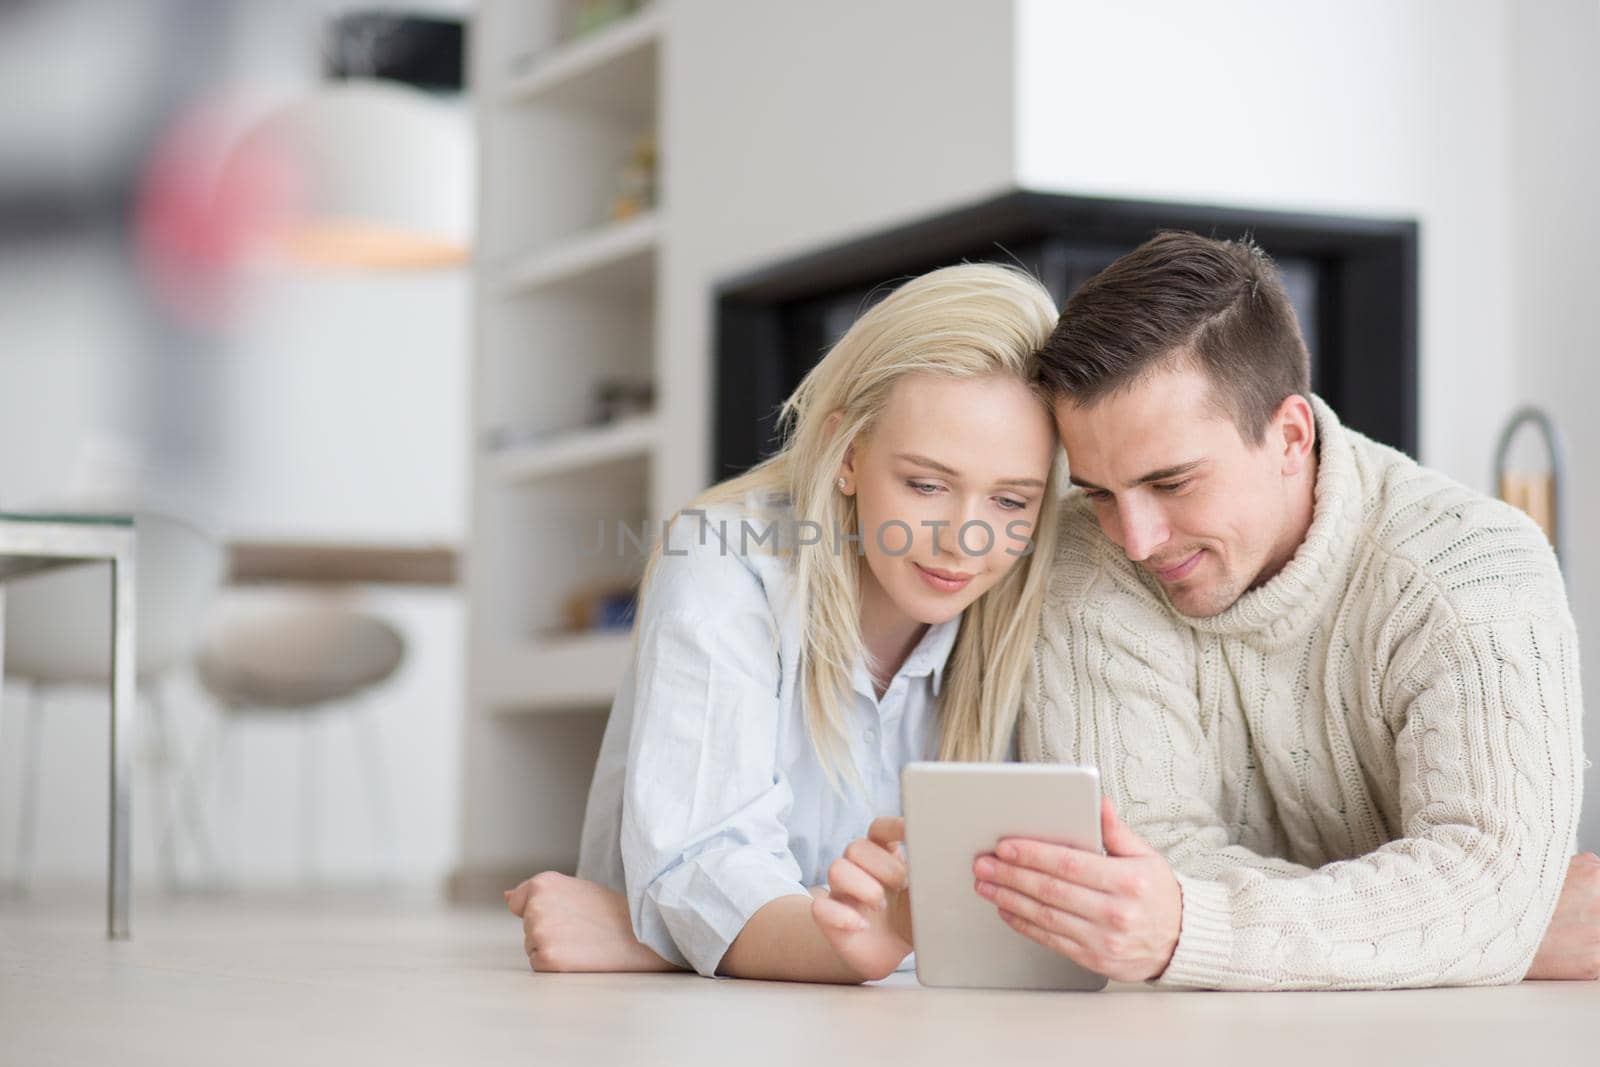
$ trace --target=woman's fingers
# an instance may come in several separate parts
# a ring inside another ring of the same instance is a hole
[[[880,909],[887,904],[887,895],[883,884],[875,877],[849,859],[841,857],[830,866],[828,879],[830,895],[846,897],[874,909]]]
[[[503,895],[509,911],[520,917],[525,909],[529,893],[531,889],[531,879],[525,881],[512,889],[505,891]]]
[[[868,873],[889,890],[898,891],[905,888],[907,873],[905,864],[899,855],[870,840],[859,839],[848,845],[843,856]]]
[[[822,895],[813,900],[812,911],[813,919],[819,926],[826,927],[845,932],[858,932],[868,929],[869,922],[852,907],[840,900],[835,899],[830,895]]]
[[[884,816],[876,819],[869,826],[868,839],[874,843],[891,851],[896,851],[896,843],[905,841],[905,819],[900,816]]]

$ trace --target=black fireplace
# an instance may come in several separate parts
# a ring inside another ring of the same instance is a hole
[[[1414,221],[1303,214],[1018,192],[793,259],[727,282],[717,292],[714,471],[717,480],[743,471],[777,448],[777,408],[806,372],[875,296],[886,294],[896,281],[964,260],[1007,262],[1023,266],[1044,281],[1059,305],[1087,278],[1161,229],[1179,228],[1224,238],[1251,236],[1280,265],[1312,355],[1313,386],[1354,429],[1415,456],[1417,444],[1417,225]]]

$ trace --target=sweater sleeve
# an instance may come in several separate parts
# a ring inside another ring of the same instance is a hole
[[[1388,710],[1400,779],[1401,836],[1366,855],[1309,870],[1255,855],[1233,843],[1219,814],[1217,778],[1192,689],[1173,650],[1153,648],[1147,631],[1109,622],[1103,612],[1085,612],[1065,628],[1085,643],[1081,662],[1116,662],[1119,681],[1103,673],[1074,714],[1097,723],[1099,759],[1115,764],[1115,797],[1131,826],[1169,857],[1183,891],[1182,929],[1174,957],[1158,982],[1166,986],[1227,989],[1370,988],[1510,983],[1522,978],[1544,933],[1563,882],[1580,808],[1582,751],[1576,635],[1559,591],[1553,599],[1542,597],[1493,619],[1464,622],[1442,603],[1433,624],[1397,669],[1396,706]]]

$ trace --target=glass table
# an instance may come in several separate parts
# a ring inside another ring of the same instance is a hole
[[[107,905],[108,938],[121,940],[130,936],[130,890],[131,768],[136,710],[135,558],[136,530],[132,517],[100,514],[24,513],[0,511],[0,681],[4,675],[4,583],[11,579],[86,562],[109,561],[112,566],[109,603],[111,612],[109,850]]]

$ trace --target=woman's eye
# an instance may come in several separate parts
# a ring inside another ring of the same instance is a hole
[[[912,481],[908,481],[907,485],[915,491],[923,495],[932,495],[938,491],[940,487],[936,484]]]
[[[1012,510],[1014,511],[1026,509],[1027,505],[1026,501],[1021,501],[1011,498],[997,498],[997,502],[1003,510]]]

